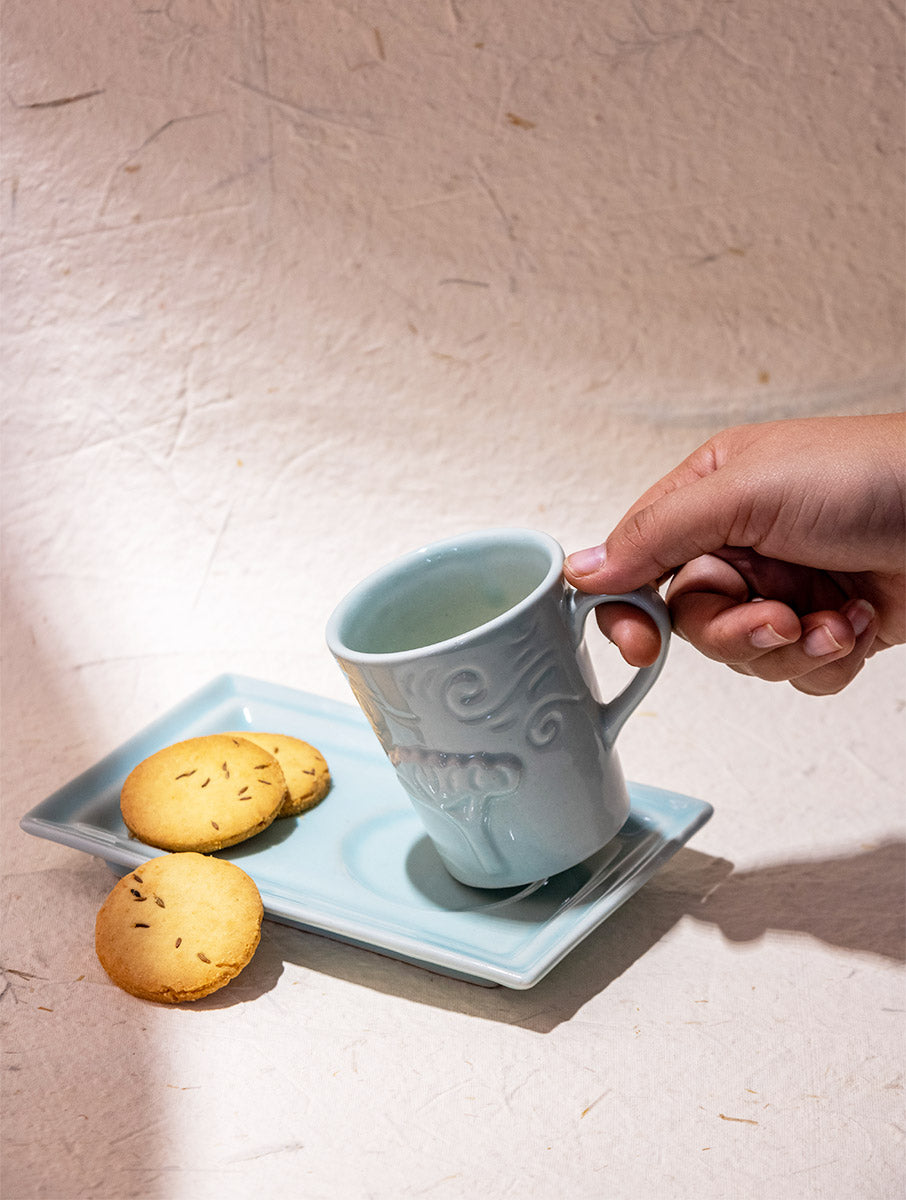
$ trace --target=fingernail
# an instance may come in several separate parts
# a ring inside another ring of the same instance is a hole
[[[860,636],[875,617],[875,609],[869,602],[860,599],[850,603],[842,610],[851,625],[856,636]]]
[[[811,630],[803,639],[803,651],[810,657],[821,657],[843,648],[835,639],[826,625],[821,625]]]
[[[606,560],[606,548],[603,544],[596,547],[579,551],[569,555],[566,560],[566,564],[574,576],[583,576],[592,574],[603,566]]]
[[[770,649],[789,644],[790,639],[778,633],[771,624],[765,624],[754,629],[750,636],[751,645],[759,649]]]

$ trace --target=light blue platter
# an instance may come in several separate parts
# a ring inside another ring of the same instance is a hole
[[[476,983],[522,989],[532,987],[651,877],[713,814],[708,803],[648,786],[630,783],[631,814],[621,831],[603,850],[575,868],[531,887],[503,892],[471,889],[458,883],[444,869],[370,727],[357,707],[245,677],[228,674],[218,677],[28,813],[20,824],[26,832],[90,853],[123,872],[162,852],[133,839],[121,821],[118,790],[132,767],[159,748],[178,740],[222,730],[261,730],[297,736],[318,746],[330,765],[334,786],[320,806],[301,817],[279,820],[257,837],[219,853],[244,868],[258,884],[267,917],[279,922],[346,941]]]

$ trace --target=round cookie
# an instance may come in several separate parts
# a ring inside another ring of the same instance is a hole
[[[118,986],[137,997],[172,1004],[199,999],[223,987],[247,965],[259,944],[263,907],[258,889],[250,876],[229,861],[190,852],[160,856],[149,861],[120,878],[97,913],[95,935],[96,953],[105,971]]]
[[[331,785],[331,778],[328,765],[322,754],[313,746],[297,738],[286,735],[245,731],[231,735],[252,741],[274,756],[279,761],[285,776],[288,794],[278,815],[284,817],[298,815],[314,807],[327,795]]]
[[[254,743],[236,735],[216,734],[190,739],[165,747],[140,763],[124,781],[119,802],[123,819],[130,832],[146,844],[170,851],[212,851],[239,843],[271,825],[286,798],[286,782],[278,760]]]

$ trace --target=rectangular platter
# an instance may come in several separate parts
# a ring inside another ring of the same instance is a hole
[[[218,853],[242,867],[258,884],[267,917],[281,923],[348,942],[478,984],[524,989],[535,985],[635,892],[712,816],[709,803],[646,785],[629,783],[631,813],[619,834],[601,851],[578,866],[531,887],[503,892],[478,890],[458,884],[444,869],[364,716],[356,706],[250,678],[227,673],[216,678],[29,812],[20,823],[26,832],[97,856],[121,873],[162,852],[133,839],[121,822],[118,791],[135,764],[167,744],[208,733],[245,730],[293,735],[317,746],[331,767],[332,789],[322,804],[300,817],[279,820],[255,838]]]

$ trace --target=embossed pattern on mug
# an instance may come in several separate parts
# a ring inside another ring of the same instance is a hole
[[[458,754],[412,747],[394,746],[387,755],[396,769],[401,782],[412,798],[429,806],[449,823],[454,835],[466,838],[482,869],[495,872],[505,864],[492,825],[495,802],[515,792],[523,775],[524,763],[516,755],[486,753]]]
[[[556,653],[548,648],[535,626],[522,624],[511,639],[512,662],[517,672],[509,687],[499,696],[493,696],[493,682],[480,666],[461,666],[448,675],[441,686],[441,697],[448,712],[465,724],[479,723],[496,731],[509,729],[516,724],[528,698],[531,704],[523,724],[523,735],[533,747],[547,746],[556,739],[563,725],[562,705],[579,703],[583,698],[579,693],[563,689],[556,678],[563,675]]]

